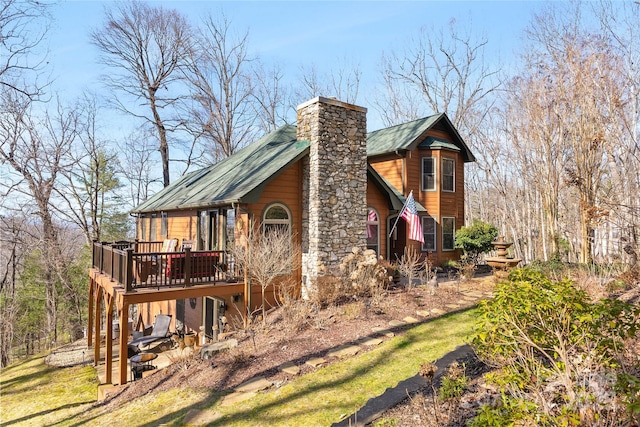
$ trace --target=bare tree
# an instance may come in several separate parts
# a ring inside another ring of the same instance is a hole
[[[295,238],[291,235],[288,229],[276,227],[263,230],[260,226],[259,230],[253,231],[246,241],[246,245],[236,245],[234,249],[234,256],[236,261],[242,269],[246,271],[250,279],[254,281],[261,287],[263,323],[266,323],[266,292],[270,287],[274,287],[278,281],[292,275],[300,267],[301,255],[301,249]]]
[[[43,280],[46,291],[46,310],[48,325],[47,332],[54,341],[57,339],[57,305],[58,299],[56,283],[58,279],[58,272],[65,267],[61,265],[58,230],[52,210],[52,199],[60,174],[75,165],[69,154],[74,140],[77,120],[74,112],[63,108],[59,103],[56,111],[46,113],[40,118],[34,114],[30,100],[24,96],[17,98],[12,90],[3,94],[2,104],[4,108],[0,121],[0,162],[9,167],[12,172],[12,179],[1,182],[5,190],[18,200],[24,200],[27,207],[34,205],[31,211],[24,210],[21,214],[27,216],[32,214],[37,216],[40,230],[39,244],[44,260],[44,275]]]
[[[122,202],[117,192],[121,185],[118,176],[119,167],[117,153],[110,152],[107,142],[100,137],[99,121],[100,111],[95,97],[86,93],[78,104],[76,110],[78,114],[77,141],[76,147],[72,154],[78,166],[70,170],[62,171],[66,185],[56,188],[56,192],[62,202],[59,206],[55,206],[57,212],[62,218],[66,218],[76,225],[83,231],[87,245],[96,240],[101,241],[108,233],[103,233],[103,229],[114,228],[117,222],[117,206],[121,206]]]
[[[121,153],[121,157],[119,161],[120,167],[120,174],[124,176],[129,187],[129,195],[131,206],[137,206],[147,200],[154,187],[160,185],[162,178],[154,175],[154,169],[153,153],[155,150],[146,129],[140,129],[127,136],[123,142],[124,149]]]
[[[252,59],[248,55],[248,33],[235,37],[232,32],[231,22],[223,15],[218,19],[209,15],[205,20],[189,59],[188,65],[185,69],[185,76],[190,88],[190,102],[185,108],[188,128],[195,141],[202,140],[197,157],[203,157],[208,165],[213,164],[223,158],[230,156],[239,148],[251,142],[256,135],[254,126],[256,121],[253,111],[253,87],[249,65]]]
[[[610,47],[609,42],[602,35],[588,31],[582,23],[580,9],[576,6],[570,6],[567,10],[552,8],[536,16],[528,32],[531,42],[529,63],[531,67],[525,84],[529,89],[522,99],[515,101],[514,108],[522,110],[523,105],[536,104],[535,109],[528,110],[529,115],[538,109],[536,115],[528,116],[525,126],[538,128],[537,132],[543,136],[526,145],[537,142],[547,149],[546,157],[537,162],[536,169],[547,168],[547,173],[541,174],[541,179],[550,179],[545,185],[543,201],[550,194],[557,204],[558,190],[564,182],[573,189],[579,214],[578,244],[579,260],[585,263],[592,262],[592,248],[595,230],[602,217],[609,214],[600,204],[602,185],[605,179],[609,179],[609,169],[606,164],[606,153],[610,144],[617,145],[619,122],[619,116],[616,111],[624,107],[625,96],[622,92],[623,82],[617,65],[621,60]],[[558,173],[562,175],[563,183],[558,182]],[[533,151],[540,151],[538,145]]]
[[[46,63],[46,55],[39,51],[49,26],[48,4],[37,0],[0,0],[0,86],[5,90],[14,91],[33,100],[42,95],[48,82],[40,81],[43,67]]]
[[[179,70],[184,65],[191,48],[191,30],[186,18],[176,11],[156,7],[137,1],[119,3],[106,11],[104,24],[91,32],[91,42],[101,51],[101,61],[110,71],[104,77],[106,84],[120,95],[113,100],[118,109],[150,124],[156,130],[163,171],[163,183],[165,187],[170,183],[169,160],[170,162],[168,133],[174,130],[177,125],[161,114],[174,106],[179,97],[176,83],[183,77]],[[149,109],[145,112],[134,108],[141,103]]]
[[[501,84],[496,69],[490,68],[484,58],[485,49],[488,42],[486,38],[476,38],[472,35],[470,22],[462,30],[453,19],[449,24],[448,31],[423,28],[417,37],[406,44],[406,48],[398,50],[383,56],[382,73],[385,86],[376,104],[380,111],[392,111],[393,114],[383,114],[384,120],[413,119],[430,113],[443,112],[447,114],[457,128],[462,130],[465,135],[473,135],[488,112],[493,102],[491,97]],[[420,94],[419,99],[429,110],[416,110],[416,94]],[[389,126],[399,123],[387,122]]]
[[[281,69],[278,65],[274,65],[271,69],[265,70],[262,64],[258,63],[253,72],[254,78],[253,104],[258,121],[262,133],[266,134],[287,123],[287,111],[294,111],[291,105],[289,92],[283,83],[284,75]]]
[[[297,101],[296,104],[317,96],[333,96],[342,101],[353,104],[357,102],[359,92],[362,73],[359,65],[353,64],[345,59],[337,61],[337,68],[328,71],[324,73],[319,73],[316,64],[300,67],[300,83],[298,88],[295,92]]]

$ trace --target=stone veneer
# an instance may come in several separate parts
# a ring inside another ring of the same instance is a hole
[[[367,206],[366,198],[367,178],[366,134],[366,108],[323,97],[318,97],[297,106],[297,139],[310,141],[310,154],[303,164],[303,188],[302,263],[303,295],[307,295],[319,276],[333,275],[344,257],[355,247],[366,248],[366,228]]]

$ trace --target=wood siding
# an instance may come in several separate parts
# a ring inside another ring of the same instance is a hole
[[[428,212],[436,221],[436,251],[432,256],[433,262],[439,265],[451,260],[458,260],[460,255],[459,251],[442,251],[442,236],[441,217],[454,217],[456,230],[464,225],[464,161],[460,152],[443,149],[428,150],[417,148],[405,153],[404,159],[399,159],[396,155],[382,156],[370,161],[373,168],[407,197],[412,190],[416,201],[426,208]],[[422,161],[423,157],[434,157],[436,166],[435,181],[436,187],[435,191],[422,191]],[[453,159],[455,163],[454,192],[442,191],[442,162],[444,158]],[[451,137],[447,132],[431,129],[420,140],[430,136],[447,141],[452,141]],[[417,242],[408,239],[407,246],[412,249],[420,251],[422,246]]]

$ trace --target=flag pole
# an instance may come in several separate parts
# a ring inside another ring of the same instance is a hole
[[[394,224],[392,227],[388,237],[390,238],[397,225],[397,224],[403,213],[406,208],[407,204],[409,200],[409,197],[412,197],[412,193],[413,191],[411,189],[410,194],[406,199],[404,204],[398,215]]]

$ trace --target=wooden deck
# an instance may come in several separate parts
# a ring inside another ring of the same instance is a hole
[[[94,243],[93,265],[89,272],[88,346],[94,348],[94,362],[97,366],[101,361],[100,332],[104,304],[106,333],[104,379],[105,383],[126,384],[128,376],[128,362],[126,357],[117,357],[117,373],[119,382],[113,382],[114,339],[113,332],[113,312],[117,309],[119,325],[127,325],[129,308],[131,304],[214,296],[222,297],[232,295],[243,294],[246,300],[248,293],[245,288],[245,281],[236,279],[238,272],[228,267],[228,255],[220,251],[180,252],[164,253],[154,251],[148,242],[148,252],[137,252],[141,247],[141,243],[128,243],[123,242],[115,244]],[[128,327],[121,327],[119,333],[118,355],[127,354]],[[138,267],[142,263],[148,263],[143,267]],[[137,271],[133,268],[145,268]]]

